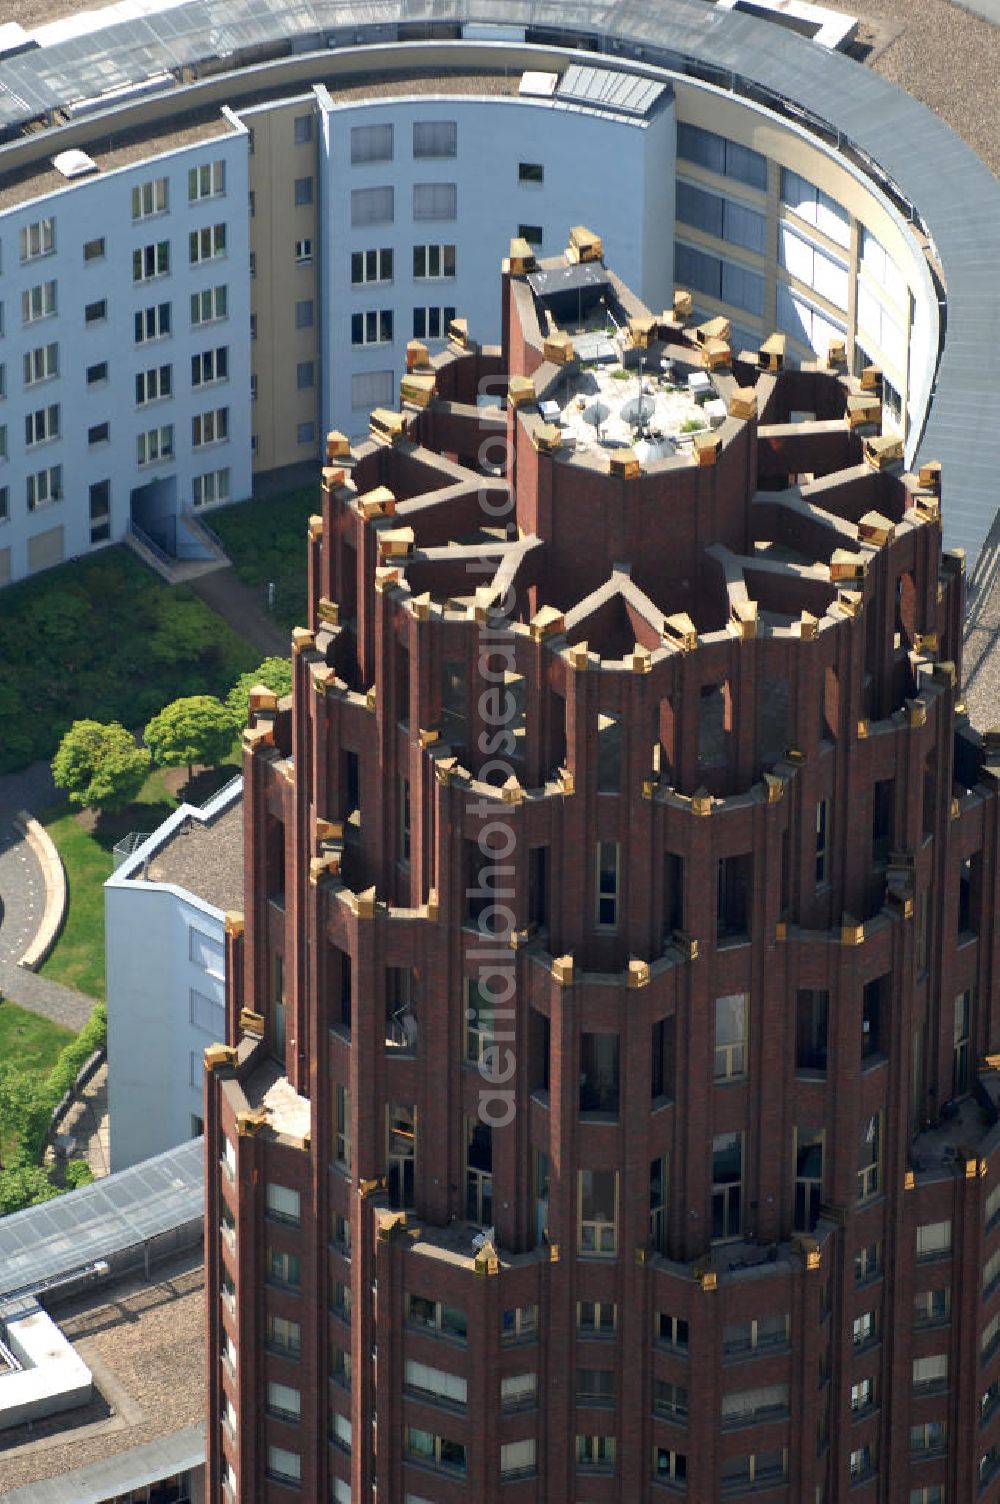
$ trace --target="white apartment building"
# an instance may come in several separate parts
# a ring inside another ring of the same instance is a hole
[[[227,909],[242,910],[242,778],[236,778],[201,809],[184,804],[128,855],[105,885],[110,1145],[111,1171],[118,1171],[179,1144],[202,1131],[203,1054],[206,1047],[224,1038],[225,958],[225,916]]]
[[[36,181],[0,186],[0,582],[5,583],[122,538],[135,525],[168,553],[184,553],[193,545],[176,523],[180,515],[217,501],[250,494],[250,346],[247,133],[228,112],[220,112],[207,129],[166,133],[137,159],[135,145],[51,165]]]

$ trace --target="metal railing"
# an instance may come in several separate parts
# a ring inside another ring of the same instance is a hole
[[[172,557],[155,539],[133,521],[129,523],[128,533],[151,552],[161,563],[168,567],[173,567],[177,562],[176,558]]]
[[[149,838],[150,832],[131,832],[113,846],[113,870],[115,871]]]

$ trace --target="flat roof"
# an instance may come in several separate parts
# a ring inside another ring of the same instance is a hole
[[[0,1434],[0,1489],[4,1498],[34,1504],[91,1504],[124,1493],[156,1476],[168,1476],[204,1461],[205,1359],[205,1305],[203,1257],[200,1249],[157,1266],[148,1284],[141,1275],[96,1283],[71,1302],[62,1303],[51,1317],[93,1374],[94,1392],[90,1403]]]
[[[220,910],[242,910],[244,898],[243,835],[243,803],[241,795],[221,813],[202,824],[193,810],[182,820],[171,817],[172,827],[160,846],[146,845],[147,858],[129,873],[130,880],[172,884],[191,893]]]

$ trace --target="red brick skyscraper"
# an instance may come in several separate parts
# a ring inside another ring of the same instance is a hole
[[[301,1498],[373,1504],[646,1504],[667,1499],[940,1504],[1000,1498],[1000,1134],[997,1129],[997,842],[998,749],[972,731],[958,699],[963,597],[962,559],[942,553],[937,468],[904,476],[894,440],[879,438],[879,373],[781,369],[780,340],[742,358],[728,350],[725,322],[684,332],[683,314],[651,317],[602,265],[599,241],[574,230],[568,257],[536,266],[522,241],[504,267],[504,349],[479,349],[461,328],[430,364],[411,346],[401,414],[375,413],[370,441],[352,450],[334,434],[309,540],[310,626],[295,633],[292,703],[256,694],[245,739],[246,915],[230,919],[228,1045],[208,1053],[209,1496],[262,1504]]]

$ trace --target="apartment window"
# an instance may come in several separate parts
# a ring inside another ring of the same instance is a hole
[[[393,278],[393,248],[381,248],[351,253],[351,282],[356,286],[368,283],[390,282]]]
[[[518,168],[518,181],[522,184],[534,184],[541,185],[544,181],[544,168],[543,164],[527,162],[520,162]]]
[[[171,332],[171,303],[163,302],[134,313],[134,338],[136,345],[169,336]]]
[[[87,439],[88,445],[92,446],[108,442],[110,437],[110,426],[108,422],[103,422],[88,428]]]
[[[649,1240],[651,1246],[656,1252],[666,1253],[667,1181],[667,1160],[661,1155],[650,1163],[650,1219]]]
[[[686,1424],[689,1412],[689,1397],[687,1388],[670,1381],[654,1378],[654,1394],[653,1407],[656,1415],[681,1424]]]
[[[267,1388],[266,1410],[270,1416],[289,1423],[298,1423],[301,1411],[301,1398],[299,1390],[279,1382],[269,1381]]]
[[[786,1382],[723,1394],[721,1406],[722,1425],[731,1427],[761,1423],[786,1416],[789,1408],[789,1387]]]
[[[466,1041],[465,1060],[478,1065],[482,1060],[485,1052],[493,1046],[493,1004],[490,998],[473,979],[467,978],[465,982],[465,995]]]
[[[415,280],[429,280],[455,277],[457,269],[456,249],[455,245],[443,244],[413,246],[413,275]]]
[[[858,1188],[857,1201],[862,1202],[878,1194],[880,1187],[881,1130],[881,1113],[876,1113],[866,1120],[861,1130],[859,1150],[859,1162],[857,1174]]]
[[[267,1279],[269,1283],[292,1289],[298,1289],[301,1283],[301,1263],[297,1254],[270,1247],[267,1250]]]
[[[172,461],[174,457],[174,424],[166,424],[137,435],[137,463],[140,467],[153,464]]]
[[[27,324],[55,315],[57,306],[56,291],[56,281],[50,280],[22,292],[21,297],[22,323]]]
[[[693,162],[718,174],[731,177],[761,191],[767,190],[767,161],[765,157],[725,137],[693,125],[678,122],[677,131],[677,154],[679,158]]]
[[[822,1192],[824,1136],[823,1130],[809,1127],[796,1127],[794,1131],[793,1151],[795,1164],[793,1225],[796,1230],[811,1232],[818,1221]]]
[[[57,343],[50,343],[25,353],[23,357],[23,373],[24,385],[28,387],[57,377],[59,373],[59,347]]]
[[[954,1013],[952,1071],[952,1097],[960,1097],[968,1094],[970,1081],[971,1015],[972,992],[968,989],[955,998]]]
[[[105,298],[85,305],[84,312],[85,324],[90,324],[102,321],[107,318],[107,304]]]
[[[414,1105],[390,1103],[386,1108],[387,1124],[387,1176],[390,1205],[395,1209],[412,1208],[415,1204],[415,1190],[414,1186],[416,1153],[416,1109]]]
[[[406,1360],[404,1371],[404,1385],[407,1392],[458,1406],[464,1407],[467,1402],[467,1379],[414,1360]]]
[[[980,1335],[981,1353],[984,1360],[991,1356],[996,1349],[1000,1335],[1000,1313],[993,1316],[983,1329]]]
[[[714,1077],[716,1081],[726,1081],[744,1078],[747,1072],[747,1044],[748,998],[745,992],[717,997],[715,1005]]]
[[[209,226],[205,226],[189,233],[189,263],[195,265],[210,259],[225,256],[227,243],[225,222]]]
[[[265,1195],[267,1216],[272,1220],[295,1226],[300,1225],[301,1215],[301,1197],[298,1191],[273,1182],[267,1182]]]
[[[675,243],[675,278],[693,289],[759,317],[763,316],[764,300],[764,279],[761,273],[739,263],[726,260],[715,254],[677,239]]]
[[[467,1318],[465,1310],[409,1294],[405,1297],[406,1319],[412,1325],[464,1343],[467,1339]]]
[[[225,193],[225,161],[217,160],[189,169],[188,176],[188,203],[194,203],[201,200],[220,196]]]
[[[830,877],[830,809],[829,800],[824,799],[817,802],[816,809],[815,873],[817,886],[828,882]]]
[[[725,240],[760,255],[765,253],[766,216],[746,205],[710,192],[699,185],[678,178],[676,186],[676,214],[678,220],[716,238]]]
[[[351,1388],[352,1373],[351,1354],[340,1348],[335,1347],[331,1350],[330,1371],[330,1376],[335,1383],[348,1390]]]
[[[457,309],[453,306],[414,307],[413,314],[413,337],[419,339],[427,338],[434,339],[447,337],[448,325],[455,319]]]
[[[168,364],[135,374],[135,400],[137,405],[142,405],[172,396],[172,367]]]
[[[351,403],[353,411],[370,411],[373,407],[390,405],[393,400],[395,377],[392,369],[354,374],[351,379]]]
[[[948,1354],[940,1354],[927,1357],[913,1359],[912,1372],[913,1387],[915,1392],[930,1392],[946,1387],[948,1378]]]
[[[89,385],[99,384],[107,381],[109,377],[109,368],[107,360],[86,367],[86,383]]]
[[[919,1225],[916,1231],[916,1252],[918,1260],[929,1260],[950,1256],[952,1239],[952,1227],[951,1220]]]
[[[298,390],[312,389],[315,385],[315,363],[311,360],[296,363],[296,385]]]
[[[490,1124],[469,1117],[466,1121],[466,1216],[469,1221],[481,1226],[491,1226],[493,1221],[493,1179],[492,1130]]]
[[[293,140],[296,145],[309,143],[312,139],[313,129],[313,120],[311,115],[304,114],[294,117],[293,123]]]
[[[314,181],[311,175],[294,179],[294,203],[296,207],[310,206],[313,202]]]
[[[723,1353],[725,1357],[745,1357],[786,1347],[790,1336],[790,1317],[786,1314],[755,1319],[724,1326],[723,1332]]]
[[[658,1312],[654,1319],[654,1338],[657,1343],[671,1348],[686,1355],[689,1345],[689,1324],[686,1319],[677,1317],[664,1312]]]
[[[301,1481],[301,1459],[299,1454],[277,1446],[271,1445],[268,1449],[267,1475],[278,1481],[285,1481],[297,1484]]]
[[[674,1485],[686,1483],[686,1455],[662,1446],[653,1446],[653,1476],[663,1482]]]
[[[409,1455],[426,1464],[436,1466],[456,1472],[466,1473],[466,1450],[465,1445],[408,1425],[404,1431],[404,1449]]]
[[[132,265],[133,282],[138,283],[169,274],[170,269],[170,243],[166,239],[134,250]]]
[[[934,1325],[946,1322],[950,1316],[951,1292],[947,1286],[918,1292],[914,1298],[914,1325],[918,1327]],[[986,1273],[984,1269],[984,1290],[987,1286]],[[997,1271],[1000,1272],[1000,1262],[997,1262]]]
[[[744,1135],[739,1132],[717,1135],[713,1140],[712,1177],[712,1240],[717,1241],[739,1237],[742,1233],[742,1189],[744,1146]]]
[[[297,265],[304,265],[312,262],[313,256],[312,242],[310,238],[304,238],[295,241],[295,261]]]
[[[191,357],[191,383],[194,388],[216,382],[225,381],[228,377],[228,347],[223,346],[204,351]]]
[[[8,425],[4,424],[0,426],[0,460],[6,460],[8,457],[7,426]]]
[[[230,500],[230,471],[227,466],[220,469],[193,476],[193,504],[196,509]]]
[[[224,407],[194,416],[192,420],[192,447],[197,448],[225,441],[228,437],[228,408]]]
[[[604,712],[597,712],[597,793],[619,794],[621,785],[621,718]]]
[[[945,1504],[944,1486],[940,1484],[933,1484],[911,1489],[909,1496],[909,1504]]]
[[[617,1246],[618,1171],[585,1169],[578,1171],[578,1250],[583,1255],[614,1256]]]
[[[452,221],[457,219],[457,185],[445,183],[425,183],[413,185],[413,217],[415,221]]]
[[[359,346],[392,342],[393,336],[393,310],[372,310],[352,315],[351,324],[351,333],[352,345]]]
[[[910,1427],[910,1450],[913,1455],[922,1455],[944,1451],[947,1443],[947,1425],[943,1419],[925,1421]]]
[[[578,1332],[584,1337],[612,1337],[617,1325],[617,1307],[614,1303],[584,1300],[577,1303],[576,1323]]]
[[[610,1471],[614,1468],[616,1450],[615,1436],[611,1435],[578,1435],[576,1439],[576,1464],[578,1468],[591,1470]]]
[[[394,127],[390,122],[352,127],[350,135],[350,158],[352,165],[393,160]]]
[[[500,1339],[501,1345],[512,1345],[527,1341],[536,1341],[538,1333],[538,1308],[535,1304],[504,1309],[501,1316],[501,1326]]]
[[[196,327],[206,323],[224,320],[228,315],[228,289],[224,284],[193,294],[191,298],[191,326]]]
[[[458,125],[456,121],[420,121],[413,124],[413,158],[452,158],[457,156]]]
[[[600,1369],[578,1368],[576,1372],[576,1404],[607,1406],[613,1405],[615,1400],[615,1375],[612,1369]]]
[[[535,249],[541,248],[543,244],[543,227],[535,224],[518,224],[518,236],[526,241]]]
[[[841,246],[847,248],[850,244],[850,213],[802,176],[784,167],[781,173],[781,198],[784,204],[801,219],[813,226]]]
[[[827,1065],[829,996],[826,990],[807,989],[798,991],[796,1009],[796,1070],[820,1071],[825,1073]]]
[[[390,186],[351,190],[351,227],[360,228],[378,224],[392,223],[394,219],[394,189]]]
[[[501,1444],[500,1453],[500,1471],[502,1479],[518,1476],[526,1476],[534,1473],[536,1466],[536,1442],[533,1437],[519,1441]]]
[[[533,1408],[537,1401],[537,1375],[533,1371],[502,1378],[500,1388],[500,1404],[502,1410],[513,1410]]]
[[[54,253],[55,247],[55,218],[47,217],[21,228],[20,233],[20,260],[22,264],[31,260]]]
[[[103,236],[86,242],[83,247],[83,257],[84,263],[103,258],[106,252],[105,240]]]
[[[618,842],[599,841],[596,846],[596,906],[595,923],[598,929],[615,930],[619,925],[619,899],[620,851]]]
[[[0,488],[0,522],[5,522],[9,520],[10,513],[9,506],[9,487],[5,485]]]
[[[132,218],[134,222],[167,212],[168,206],[168,181],[166,177],[161,177],[132,188],[131,201]]]
[[[110,540],[110,480],[106,479],[89,484],[89,505],[90,541],[92,545]]]
[[[877,1309],[862,1313],[852,1320],[852,1342],[855,1347],[862,1347],[878,1340],[879,1336],[879,1313]]]
[[[275,1315],[267,1315],[266,1344],[269,1349],[283,1356],[297,1359],[301,1351],[301,1324]]]
[[[334,1137],[333,1148],[335,1161],[345,1169],[350,1170],[352,1161],[351,1122],[351,1094],[349,1089],[338,1083],[335,1087],[334,1116]]]
[[[60,433],[60,404],[52,404],[27,414],[25,418],[25,443],[27,447],[58,438]]]
[[[295,307],[295,326],[298,330],[314,327],[314,303],[312,299],[296,300]]]
[[[867,1377],[852,1385],[851,1390],[851,1411],[856,1414],[874,1407],[876,1391],[874,1378]]]
[[[787,1449],[777,1449],[743,1456],[724,1458],[720,1468],[720,1485],[723,1493],[751,1488],[769,1487],[781,1481],[787,1476]]]
[[[793,278],[802,283],[837,308],[846,312],[848,306],[849,270],[846,261],[832,255],[804,234],[783,221],[779,225],[778,261],[780,266]]]

